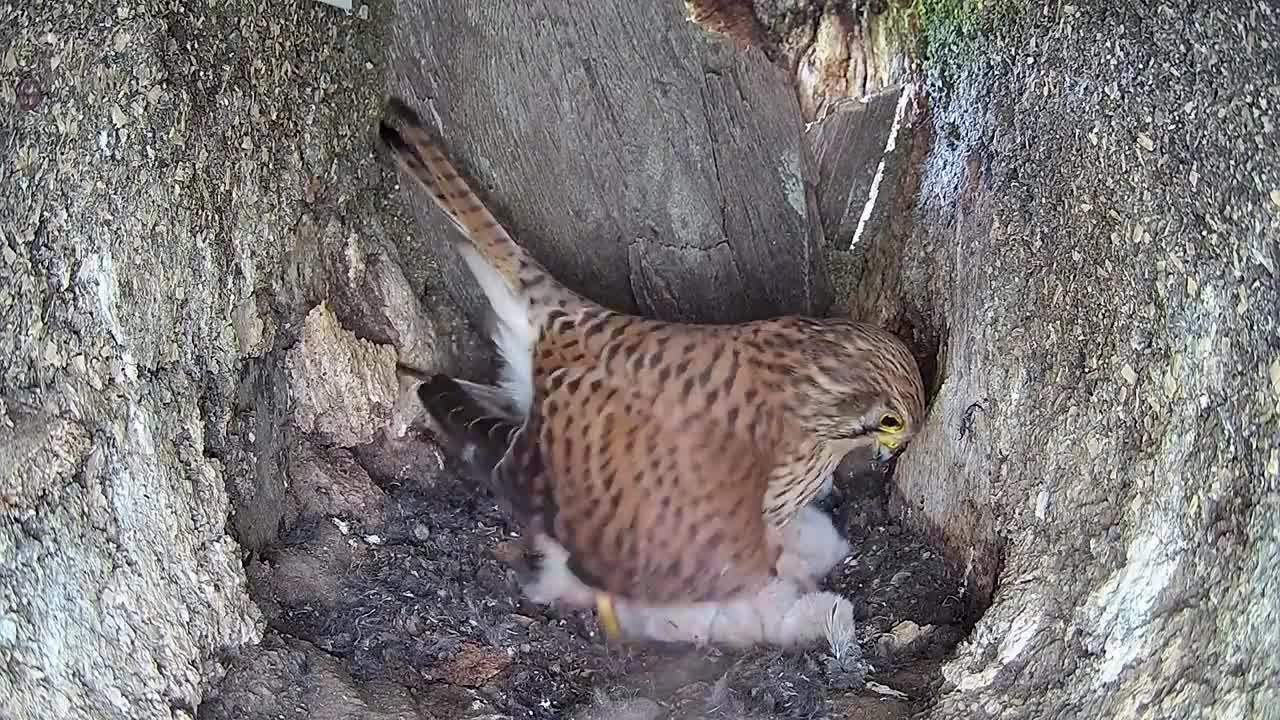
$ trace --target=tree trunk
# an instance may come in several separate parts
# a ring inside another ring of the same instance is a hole
[[[894,220],[866,249],[866,272],[852,302],[855,315],[909,327],[918,344],[939,348],[928,424],[896,467],[896,508],[943,546],[964,580],[962,596],[985,613],[943,672],[948,684],[929,717],[1265,717],[1280,703],[1280,639],[1271,626],[1280,609],[1280,495],[1280,276],[1280,149],[1272,111],[1254,112],[1251,98],[1272,108],[1276,94],[1255,84],[1258,68],[1280,71],[1279,17],[1261,8],[1234,16],[1207,6],[1155,11],[1144,4],[1098,2],[1030,16],[983,42],[991,56],[959,69],[928,98],[901,150],[915,168],[894,193]]]
[[[601,3],[565,0],[556,2],[477,4],[438,1],[400,3],[391,35],[392,89],[437,122],[446,145],[519,241],[569,286],[617,309],[682,321],[731,322],[785,314],[826,312],[830,296],[814,190],[815,175],[796,101],[781,72],[758,51],[739,53],[686,22],[677,3]],[[473,313],[477,302],[473,282],[448,246],[457,235],[422,193],[410,194],[429,242],[445,268],[445,281]]]

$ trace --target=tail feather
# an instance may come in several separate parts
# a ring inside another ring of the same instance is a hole
[[[380,124],[379,133],[382,140],[393,152],[395,160],[427,190],[437,204],[469,240],[484,259],[500,274],[511,292],[521,291],[520,274],[522,265],[532,261],[474,192],[466,180],[434,141],[418,114],[401,101],[393,98],[389,104],[389,115],[399,118],[403,124],[403,130],[396,130],[384,119]]]
[[[426,190],[467,240],[458,246],[459,253],[487,297],[496,317],[492,337],[505,363],[502,386],[524,412],[531,403],[531,352],[547,316],[553,309],[572,310],[595,305],[556,281],[530,254],[515,241],[480,199],[435,141],[417,114],[401,100],[392,97],[389,102],[387,117],[380,123],[379,134],[395,161]],[[390,120],[396,120],[401,129],[394,128]]]

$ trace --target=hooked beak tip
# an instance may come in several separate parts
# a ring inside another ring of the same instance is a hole
[[[879,462],[886,463],[898,454],[900,443],[895,439],[884,438],[880,437],[876,444],[876,458]]]

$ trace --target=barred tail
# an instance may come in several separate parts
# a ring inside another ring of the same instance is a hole
[[[537,265],[523,248],[519,246],[479,198],[446,155],[432,138],[418,114],[399,99],[393,98],[389,100],[388,117],[398,118],[404,127],[398,131],[384,119],[380,122],[379,134],[381,139],[391,150],[396,162],[421,184],[474,247],[481,257],[501,278],[508,292],[518,295],[523,291],[521,274]]]

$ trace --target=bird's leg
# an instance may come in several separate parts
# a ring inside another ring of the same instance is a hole
[[[559,543],[542,533],[534,535],[532,543],[541,559],[535,572],[524,586],[525,595],[534,602],[544,604],[556,604],[579,609],[592,607],[597,604],[596,594],[576,577],[568,567],[568,553]]]
[[[813,505],[808,505],[801,509],[781,530],[782,553],[778,561],[778,574],[794,581],[807,591],[816,590],[821,579],[849,553],[849,543],[841,537],[828,515]]]

